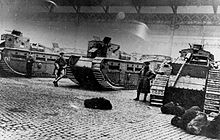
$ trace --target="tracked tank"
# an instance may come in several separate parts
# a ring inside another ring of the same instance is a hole
[[[28,54],[31,53],[35,60],[35,62],[33,65],[33,76],[38,77],[53,77],[54,63],[58,56],[60,56],[56,53],[50,52],[45,52],[45,48],[43,45],[36,43],[30,43],[30,39],[26,37],[24,37],[22,33],[19,31],[14,30],[10,33],[2,34],[1,37],[2,42],[0,44],[0,49],[1,53],[0,58],[0,64],[1,76],[25,76],[26,74],[26,59]]]
[[[135,89],[138,81],[138,72],[143,68],[143,63],[136,61],[131,61],[129,56],[124,54],[120,53],[120,46],[116,44],[110,43],[111,38],[105,37],[102,41],[94,39],[88,43],[88,48],[86,56],[78,56],[74,55],[70,56],[69,61],[69,65],[67,69],[67,76],[74,82],[84,87],[88,88],[117,90],[120,89]]]
[[[219,112],[220,88],[220,83],[219,85],[220,77],[220,71],[213,66],[214,60],[214,56],[210,52],[203,49],[204,47],[203,45],[195,44],[190,45],[190,49],[184,49],[180,51],[180,57],[172,61],[167,63],[160,68],[167,72],[163,75],[157,75],[155,80],[153,83],[151,90],[151,94],[150,101],[152,105],[162,105],[171,101],[178,103],[187,109],[191,107],[196,105],[203,109],[208,113],[213,112]]]
[[[103,89],[115,90],[124,89],[135,89],[137,88],[139,73],[143,66],[142,62],[148,60],[152,62],[150,66],[154,69],[156,69],[159,63],[162,63],[166,57],[163,57],[160,55],[152,57],[157,59],[151,59],[150,55],[146,55],[142,61],[131,60],[131,56],[125,54],[120,51],[120,46],[116,44],[110,43],[111,38],[106,37],[101,41],[96,39],[89,41],[88,45],[87,56],[80,56],[72,55],[69,59],[69,65],[67,69],[67,77],[73,81],[81,86],[88,88]]]

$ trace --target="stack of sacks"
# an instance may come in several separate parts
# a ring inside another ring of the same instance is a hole
[[[180,116],[184,114],[185,113],[185,109],[178,104],[179,103],[170,102],[166,104],[161,107],[161,112],[164,114],[168,114]]]
[[[216,138],[220,139],[220,115],[217,115],[212,121],[208,121],[207,116],[204,112],[201,112],[201,110],[198,106],[194,106],[187,110],[186,110],[184,114],[182,115],[175,115],[173,119],[172,117],[171,124],[186,131],[187,133],[197,135],[202,135],[211,138]]]

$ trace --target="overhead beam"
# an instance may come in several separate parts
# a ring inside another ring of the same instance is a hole
[[[218,0],[212,0],[212,1],[213,10],[214,14],[217,14],[218,6],[220,3],[220,1]]]
[[[188,25],[192,26],[196,25],[213,26],[220,26],[220,14],[176,14],[176,18],[175,25]],[[146,24],[155,24],[172,25],[172,22],[173,14],[164,13],[164,14],[151,13],[145,14],[147,13],[142,13],[138,14],[134,13],[126,13],[125,21],[128,20],[137,20]],[[80,13],[80,16],[81,21],[89,21],[87,20],[96,21],[107,21],[105,20],[112,21],[110,20],[115,21],[115,13],[107,13],[109,14],[101,13]],[[51,13],[53,14],[49,16],[51,17],[54,16],[54,18],[48,18],[48,20],[57,20],[72,21],[76,21],[77,16],[79,16],[79,14],[75,13]],[[30,19],[35,20],[40,20],[42,19],[43,21],[47,20],[47,14],[43,13],[39,13],[32,16]]]
[[[177,9],[179,7],[175,5],[171,5],[171,6],[173,13],[173,14],[177,14]]]
[[[141,6],[134,6],[138,14],[141,12]]]
[[[108,6],[133,6],[133,1],[135,0],[52,0],[59,6],[70,6],[74,5],[83,6],[101,6],[99,5]],[[212,6],[213,4],[213,0],[175,0],[177,1],[176,4],[178,6]],[[137,0],[139,1],[139,5],[144,6],[170,6],[170,0]],[[7,4],[11,5],[12,4],[18,3],[25,4],[23,3],[38,4],[45,0],[27,0],[29,1],[23,0],[5,0]],[[218,0],[217,0],[218,2],[220,1]]]
[[[80,10],[81,6],[77,6],[73,5],[73,7],[76,13],[80,13]]]
[[[105,13],[109,13],[109,6],[100,6],[103,8],[104,12]]]
[[[142,5],[140,5],[144,2],[141,0],[132,0],[132,4],[135,8],[138,14],[140,13]]]
[[[80,6],[98,6],[102,5],[109,6],[133,6],[133,2],[136,0],[70,0],[72,1],[66,0],[54,0],[58,5],[63,6],[69,6],[73,4],[73,3]],[[212,6],[213,4],[212,0],[176,0],[176,5],[179,6]],[[137,0],[139,4],[139,5],[144,6],[170,6],[170,0]],[[19,0],[21,1],[23,0]],[[216,0],[218,1],[220,0]]]

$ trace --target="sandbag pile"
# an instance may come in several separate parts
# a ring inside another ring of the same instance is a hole
[[[109,100],[106,99],[102,97],[98,98],[87,99],[84,101],[84,105],[86,108],[97,109],[106,110],[110,110],[112,109],[112,105]]]
[[[179,103],[170,102],[166,104],[161,107],[161,112],[164,114],[168,114],[180,116],[184,114],[185,113],[185,109],[178,104]]]
[[[217,116],[211,121],[209,123],[205,128],[206,129],[204,129],[202,134],[207,137],[211,138],[220,139],[220,115]]]
[[[171,120],[171,124],[182,129],[186,130],[187,128],[187,124],[197,116],[197,113],[200,113],[200,109],[201,110],[198,106],[194,106],[190,108],[191,109],[186,110],[184,114],[180,115],[173,114],[176,116]]]
[[[207,116],[204,112],[201,112],[201,110],[198,106],[194,106],[187,110],[185,110],[185,113],[181,115],[176,113],[173,113],[173,115],[175,115],[173,119],[172,117],[171,124],[186,131],[187,133],[197,135],[202,135],[211,138],[220,138],[220,115],[216,116],[212,121],[208,121]],[[175,108],[174,106],[173,108]]]

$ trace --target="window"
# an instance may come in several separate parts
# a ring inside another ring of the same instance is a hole
[[[45,58],[40,57],[36,57],[36,60],[45,61]]]

